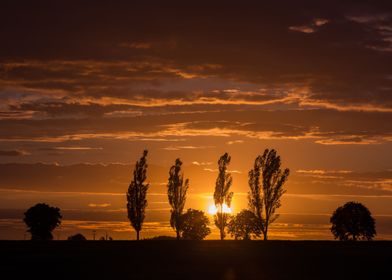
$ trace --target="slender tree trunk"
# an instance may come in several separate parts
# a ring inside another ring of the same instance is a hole
[[[136,231],[137,235],[137,241],[139,241],[139,232],[141,231],[138,230]]]
[[[250,234],[247,232],[246,231],[244,238],[244,240],[250,240]]]
[[[220,217],[221,217],[220,224],[220,236],[221,240],[224,240],[224,230],[223,215],[223,211],[221,208]]]
[[[264,241],[267,241],[268,239],[267,234],[268,234],[269,218],[269,212],[266,206],[265,209],[265,214],[266,212],[265,222],[263,234],[264,236]]]
[[[268,226],[267,221],[263,231],[264,241],[267,241],[268,239],[268,235],[267,237],[268,233]]]
[[[180,232],[177,228],[176,230],[176,234],[177,240],[180,240]]]

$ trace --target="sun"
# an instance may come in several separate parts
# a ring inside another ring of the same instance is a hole
[[[208,213],[211,215],[215,215],[218,211],[219,206],[218,209],[215,204],[213,204],[208,207]],[[229,207],[224,203],[222,206],[222,212],[225,213],[230,214],[232,213],[232,209]]]
[[[217,209],[215,205],[213,204],[209,206],[208,209],[208,213],[211,215],[215,215],[217,213]]]

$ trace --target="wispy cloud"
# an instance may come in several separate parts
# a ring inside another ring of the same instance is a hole
[[[219,171],[218,169],[206,168],[205,168],[202,170],[210,172],[214,172],[215,173]],[[237,170],[227,170],[227,172],[232,173],[242,174],[244,172]]]
[[[203,149],[207,149],[214,148],[214,146],[195,146],[189,145],[187,146],[173,146],[165,147],[162,149],[170,151],[187,150],[192,150]]]
[[[300,25],[290,26],[289,29],[290,30],[298,32],[310,34],[315,32],[319,29],[318,28],[328,23],[329,21],[328,19],[320,18],[315,18],[311,23],[304,25]]]
[[[320,169],[312,170],[306,170],[300,169],[295,171],[298,173],[309,174],[313,175],[314,174],[318,175],[322,174],[321,175],[330,173],[335,174],[348,174],[354,172],[350,170],[324,170]]]
[[[56,150],[65,150],[69,151],[76,150],[74,151],[91,150],[101,150],[104,148],[100,147],[94,147],[78,146],[62,146],[58,147],[54,147],[53,149]]]
[[[316,31],[314,27],[305,25],[301,25],[299,26],[290,26],[289,28],[290,30],[299,32],[304,33],[310,34],[315,32]]]
[[[369,139],[365,138],[367,137],[359,136],[347,136],[345,137],[337,137],[333,139],[327,139],[329,138],[316,140],[315,143],[325,145],[370,145],[379,144],[385,141],[386,139],[381,138]]]
[[[111,206],[111,204],[109,203],[89,203],[88,206],[92,208],[106,208]]]
[[[227,144],[230,145],[237,144],[241,144],[245,142],[242,140],[231,140],[233,141],[228,141]]]
[[[20,149],[17,149],[13,150],[0,150],[0,156],[7,157],[12,157],[23,156],[30,155],[31,153],[25,150]]]
[[[201,166],[205,166],[212,165],[212,162],[203,162],[193,161],[192,164],[194,165]]]

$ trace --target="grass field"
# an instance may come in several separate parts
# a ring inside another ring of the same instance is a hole
[[[252,241],[248,242],[238,241],[204,241],[200,242],[174,241],[98,241],[76,242],[63,241],[41,242],[19,241],[0,241],[0,279],[140,279],[378,279],[392,279],[392,242],[383,241],[371,242],[293,241]]]

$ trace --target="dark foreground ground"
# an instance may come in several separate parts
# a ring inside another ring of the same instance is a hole
[[[318,241],[253,241],[249,242],[235,241],[204,241],[200,242],[170,241],[97,241],[77,242],[61,241],[43,242],[17,241],[0,241],[0,279],[190,279],[288,279],[392,279],[392,242],[359,242],[353,243]]]

